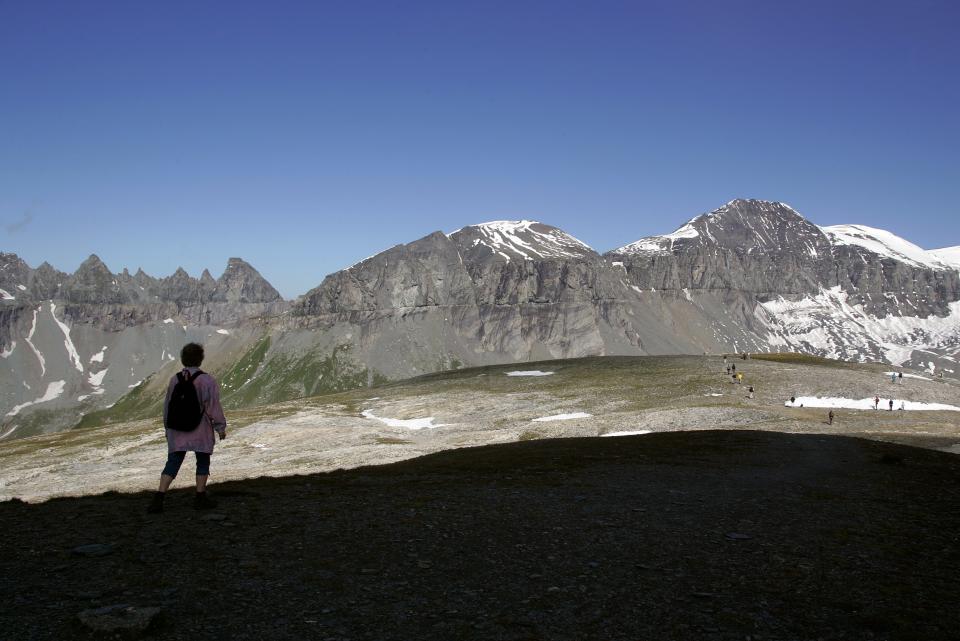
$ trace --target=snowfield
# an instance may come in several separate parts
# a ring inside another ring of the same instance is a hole
[[[591,417],[591,414],[583,412],[577,412],[575,413],[561,414],[542,417],[532,419],[533,422],[544,422],[568,420]]]
[[[632,430],[630,431],[618,431],[600,434],[601,437],[615,437],[622,436],[643,435],[652,433],[652,430]]]
[[[533,377],[542,376],[547,376],[555,374],[552,371],[548,372],[537,370],[532,370],[530,371],[515,371],[507,372],[506,376],[514,377],[535,376]]]
[[[853,245],[862,247],[881,256],[918,266],[936,269],[944,269],[949,267],[935,255],[906,240],[887,231],[863,225],[850,224],[821,227],[821,229],[828,237],[834,245]]]
[[[865,410],[874,410],[874,398],[853,399],[838,397],[796,397],[795,404],[788,401],[783,404],[787,407],[824,408],[835,408]],[[960,411],[960,407],[946,404],[909,401],[894,398],[893,410],[924,411]],[[890,397],[880,397],[879,410],[888,410]]]
[[[818,295],[797,300],[778,299],[758,304],[755,310],[756,319],[769,330],[766,339],[772,348],[782,351],[797,351],[821,354],[829,358],[853,360],[865,360],[867,353],[880,352],[892,365],[899,365],[909,359],[914,351],[934,349],[949,350],[951,346],[960,343],[960,301],[949,304],[950,314],[944,317],[932,316],[926,317],[890,314],[884,318],[869,315],[861,305],[850,305],[847,294],[839,285],[829,289],[821,289]]]
[[[388,426],[415,430],[426,429],[432,429],[447,426],[444,424],[434,424],[434,417],[421,418],[417,419],[399,419],[380,417],[374,415],[372,410],[364,410],[360,413],[363,417],[376,420]]]
[[[66,385],[64,380],[49,383],[46,392],[39,398],[13,407],[5,416],[16,416],[19,411],[29,406],[51,401],[59,397],[62,393]]]

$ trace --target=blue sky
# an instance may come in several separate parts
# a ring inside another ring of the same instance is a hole
[[[92,252],[116,271],[129,266],[162,277],[181,265],[196,276],[206,267],[219,276],[229,256],[243,256],[288,297],[303,293],[329,273],[395,244],[493,219],[536,219],[561,227],[601,251],[675,227],[738,196],[785,201],[818,224],[859,223],[885,228],[927,248],[960,244],[960,41],[955,32],[960,13],[956,2],[482,2],[44,2],[0,2],[0,249],[71,272]]]

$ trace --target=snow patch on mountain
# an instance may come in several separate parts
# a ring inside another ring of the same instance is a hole
[[[561,230],[539,222],[530,220],[512,221],[501,220],[488,222],[463,228],[447,235],[452,238],[468,231],[475,233],[470,249],[482,245],[509,261],[513,258],[528,260],[579,258],[586,254],[596,253],[590,246]]]
[[[52,301],[50,304],[50,312],[55,322],[63,333],[65,338],[64,344],[70,359],[73,364],[79,372],[83,373],[84,369],[78,352],[74,344],[70,335],[70,330],[68,326],[57,318],[55,312],[56,306]]]
[[[835,246],[852,245],[861,247],[881,256],[918,266],[936,269],[943,269],[948,266],[934,254],[888,231],[863,225],[852,224],[821,227],[821,229]]]
[[[5,300],[15,300],[15,297],[5,290],[4,289],[0,289],[0,299]]]
[[[109,346],[102,346],[101,351],[95,354],[90,357],[90,363],[98,362],[102,363],[104,359],[105,353]]]
[[[796,300],[788,300],[782,297],[758,304],[755,313],[756,319],[769,330],[766,339],[772,348],[818,354],[830,358],[863,361],[882,358],[895,365],[899,365],[909,359],[914,350],[951,350],[960,346],[960,301],[949,304],[949,315],[942,317],[932,315],[927,317],[888,315],[882,318],[871,315],[860,305],[848,303],[848,294],[839,286],[828,289],[821,289],[819,294]]]
[[[699,220],[711,214],[706,214],[692,219],[673,232],[668,234],[646,237],[634,242],[616,249],[611,254],[669,254],[673,249],[674,242],[680,239],[692,239],[701,235],[693,225]]]
[[[45,360],[43,356],[32,341],[34,335],[36,330],[38,313],[41,309],[39,308],[33,311],[32,324],[29,332],[25,339],[25,340],[39,361],[41,368],[41,377],[45,375]]]
[[[11,341],[11,345],[8,349],[4,349],[0,354],[0,357],[4,358],[8,358],[13,352],[16,347],[16,341]]]
[[[17,415],[23,409],[29,406],[51,401],[59,397],[62,393],[66,385],[64,380],[49,383],[46,392],[40,397],[32,401],[14,406],[6,415],[8,417]]]
[[[107,373],[109,368],[107,368],[95,373],[91,372],[88,376],[88,382],[93,386],[99,388],[102,384],[104,378]]]
[[[417,430],[422,429],[432,429],[447,426],[444,424],[434,424],[434,417],[429,417],[417,419],[398,419],[381,417],[375,416],[372,410],[362,410],[361,415],[365,417],[376,420],[390,427],[404,428]]]
[[[931,255],[937,260],[955,269],[960,270],[960,246],[959,246],[930,250],[927,253]]]

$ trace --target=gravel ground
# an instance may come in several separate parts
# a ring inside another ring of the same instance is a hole
[[[890,397],[960,406],[960,388],[954,380],[939,381],[908,378],[903,384],[891,385],[882,365],[851,365],[803,357],[797,362],[729,359],[746,375],[742,386],[731,383],[720,357],[606,357],[473,369],[433,375],[378,388],[304,400],[228,414],[231,427],[228,439],[218,445],[213,458],[213,481],[310,473],[394,462],[454,448],[559,437],[597,436],[610,432],[644,430],[655,432],[713,429],[745,429],[797,433],[845,434],[960,452],[960,412],[890,412],[837,410],[834,425],[827,425],[827,410],[783,407],[789,396]],[[165,458],[165,443],[158,421],[140,421],[0,443],[0,500],[16,497],[32,502],[56,496],[153,489]],[[370,409],[375,416],[403,420],[434,418],[435,429],[395,428],[361,414]],[[588,413],[590,417],[537,423],[536,417]],[[512,377],[505,374],[515,370],[553,371],[550,376]],[[756,386],[755,398],[747,398],[748,386]],[[189,478],[191,460],[183,468]]]
[[[82,611],[116,605],[160,609],[145,634],[149,639],[201,639],[503,639],[783,639],[948,639],[960,628],[955,599],[960,589],[960,460],[953,454],[847,437],[738,430],[663,433],[632,437],[551,439],[454,450],[389,465],[285,478],[263,478],[217,484],[218,507],[211,513],[192,510],[189,492],[173,492],[163,515],[144,514],[149,494],[106,494],[33,503],[0,502],[0,590],[4,596],[0,625],[4,638],[23,640],[92,638],[77,616]],[[101,546],[102,556],[78,556],[76,546]]]

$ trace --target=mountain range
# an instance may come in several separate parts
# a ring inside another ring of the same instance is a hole
[[[429,236],[396,246],[331,275],[295,301],[286,301],[250,264],[233,257],[219,279],[205,271],[197,280],[180,268],[170,277],[154,278],[142,272],[114,274],[94,255],[69,275],[45,263],[34,269],[14,254],[0,253],[0,439],[154,414],[183,342],[197,340],[208,346],[205,368],[219,375],[228,409],[345,389],[463,366],[597,355],[795,351],[855,361],[875,361],[954,374],[960,352],[960,247],[928,251],[886,231],[861,225],[816,226],[784,203],[739,199],[694,218],[670,234],[643,238],[602,254],[558,228],[535,221],[496,221]]]

